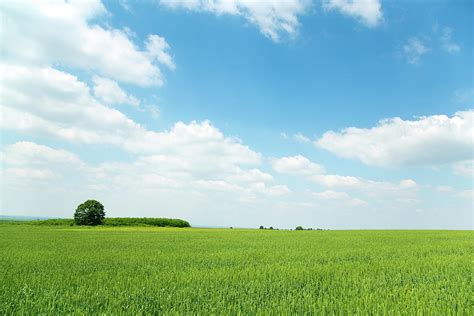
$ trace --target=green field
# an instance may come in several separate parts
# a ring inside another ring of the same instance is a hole
[[[152,314],[358,314],[399,314],[472,315],[472,261],[474,231],[307,231],[126,227],[56,227],[1,224],[0,229],[0,314]]]

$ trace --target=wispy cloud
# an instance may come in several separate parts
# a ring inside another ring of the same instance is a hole
[[[460,47],[457,43],[456,44],[452,38],[453,31],[452,29],[448,27],[444,27],[441,32],[440,40],[442,49],[447,52],[453,54],[458,52],[462,49]]]
[[[421,58],[427,53],[428,53],[429,49],[424,42],[420,39],[416,37],[412,37],[405,43],[403,47],[403,51],[408,62],[408,63],[413,64],[417,64],[419,63]]]

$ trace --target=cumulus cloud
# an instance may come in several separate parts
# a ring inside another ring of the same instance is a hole
[[[411,37],[403,46],[403,52],[409,64],[417,64],[421,61],[420,60],[429,50],[425,43],[420,39],[416,37]]]
[[[323,7],[327,10],[336,10],[340,12],[345,15],[355,18],[369,27],[374,27],[378,25],[381,21],[383,17],[380,0],[323,0]]]
[[[355,207],[360,206],[364,206],[368,204],[367,202],[363,200],[358,198],[354,198],[345,192],[334,191],[330,190],[325,190],[327,191],[317,192],[312,192],[312,196],[318,200],[323,201],[331,201],[339,203],[345,206]]]
[[[80,160],[78,156],[68,151],[61,149],[54,149],[50,147],[26,141],[22,141],[8,145],[0,152],[1,162],[0,174],[3,180],[11,186],[28,183],[33,183],[37,181],[45,182],[59,179],[64,171],[69,169],[79,173],[87,170],[87,166]],[[74,176],[79,177],[80,173]]]
[[[207,12],[217,15],[234,15],[243,17],[252,24],[258,27],[261,33],[268,38],[274,41],[279,41],[285,35],[292,37],[296,35],[298,31],[299,23],[298,17],[306,13],[311,7],[311,1],[307,0],[267,1],[227,0],[217,0],[213,1],[201,0],[161,0],[160,4],[169,8],[176,9],[185,9],[190,11]]]
[[[236,198],[241,201],[253,201],[267,197],[287,195],[290,191],[286,185],[272,184],[273,180],[272,176],[256,168],[246,168],[244,164],[221,157],[218,152],[207,152],[201,151],[202,156],[192,156],[177,150],[155,155],[142,155],[130,162],[120,162],[106,161],[96,165],[87,164],[82,161],[74,154],[65,150],[53,148],[31,142],[18,142],[7,146],[1,153],[3,167],[1,171],[2,176],[10,184],[24,184],[33,181],[64,181],[64,175],[69,174],[71,179],[78,179],[83,177],[81,186],[98,190],[106,190],[110,191],[121,190],[131,190],[152,192],[156,191],[193,192],[201,194],[228,193],[229,200]],[[180,147],[179,139],[174,147]]]
[[[232,165],[222,164],[206,166],[201,161],[195,161],[189,156],[175,155],[143,156],[131,163],[123,163],[107,162],[103,163],[95,169],[95,175],[100,179],[110,181],[110,185],[116,188],[151,191],[158,190],[193,192],[226,192],[230,194],[235,194],[237,198],[249,200],[255,198],[269,196],[275,196],[287,194],[291,191],[284,185],[270,184],[273,180],[272,176],[254,168],[249,170],[241,167],[237,164]]]
[[[43,66],[57,64],[67,65],[73,68],[97,71],[104,76],[117,80],[144,86],[163,84],[163,78],[158,64],[162,64],[174,70],[174,64],[171,57],[168,53],[169,46],[163,38],[157,35],[150,35],[145,45],[145,49],[138,48],[125,31],[103,27],[95,22],[108,14],[100,0],[44,1],[9,0],[0,3],[0,11],[2,23],[0,30],[0,38],[2,38],[2,58],[4,62],[30,64]]]
[[[321,175],[315,175],[310,177],[311,180],[324,186],[332,188],[335,187],[345,187],[354,188],[363,186],[363,181],[357,177],[326,174]]]
[[[357,192],[364,195],[376,198],[393,197],[411,196],[416,193],[419,187],[415,181],[411,179],[402,179],[399,183],[395,183],[384,181],[377,181],[366,179],[361,177],[334,175],[329,175],[318,175],[308,178],[311,180],[327,188],[333,189],[337,188],[351,191],[352,192]]]
[[[272,159],[271,164],[274,170],[280,173],[292,175],[312,176],[317,175],[325,172],[324,167],[318,164],[312,162],[304,156],[299,155],[293,156],[284,157],[277,159]]]
[[[398,118],[383,120],[376,126],[371,128],[359,128],[353,127],[347,128],[340,132],[328,131],[314,144],[341,157],[359,160],[368,165],[387,167],[417,165],[437,165],[471,159],[474,148],[472,136],[474,132],[474,111],[456,112],[453,116],[439,115],[427,116],[412,120],[405,120]]]
[[[417,188],[418,185],[417,184],[414,180],[410,179],[405,179],[400,181],[400,188],[407,189],[413,189]]]
[[[349,195],[345,192],[340,192],[328,190],[320,192],[314,192],[312,193],[315,197],[326,200],[331,200],[348,199],[349,197]]]
[[[69,164],[78,165],[82,164],[81,160],[74,154],[68,151],[60,149],[54,149],[47,146],[41,145],[32,142],[22,141],[6,146],[2,153],[2,163],[19,166],[35,166],[47,164]]]
[[[178,122],[168,131],[160,132],[148,130],[118,111],[102,104],[90,94],[88,87],[74,76],[49,68],[39,68],[2,65],[0,70],[4,75],[1,82],[2,94],[1,106],[2,114],[0,126],[17,131],[47,135],[75,143],[98,144],[112,144],[134,153],[158,154],[165,153],[170,154],[187,155],[204,166],[208,165],[229,163],[260,164],[261,155],[251,150],[236,139],[226,137],[207,121],[186,123]]]
[[[2,94],[0,109],[2,113],[0,123],[1,127],[29,133],[54,136],[67,141],[92,144],[97,143],[106,143],[119,144],[136,133],[144,132],[143,128],[120,112],[102,104],[90,94],[89,87],[74,76],[48,67],[42,68],[4,64],[0,64],[0,71],[3,75],[0,83]]]
[[[260,32],[268,38],[276,42],[287,36],[291,38],[297,35],[300,24],[299,17],[310,12],[313,5],[311,0],[264,1],[230,0],[160,0],[160,5],[173,9],[181,9],[198,12],[208,12],[218,16],[225,15],[232,15],[244,17],[249,22],[259,28]],[[382,21],[383,15],[380,0],[323,0],[322,5],[325,10],[332,11],[338,11],[347,16],[354,18],[369,27],[375,27]]]
[[[110,79],[97,76],[94,76],[92,79],[94,84],[93,91],[94,91],[94,95],[102,101],[107,104],[126,104],[134,106],[139,106],[140,102],[137,98],[132,95],[127,94],[124,90],[122,90],[116,81]]]
[[[272,184],[273,177],[257,168],[262,162],[261,154],[252,150],[236,138],[226,136],[208,121],[187,123],[177,122],[169,130],[157,131],[149,130],[115,109],[108,107],[91,94],[89,87],[74,76],[48,67],[30,67],[0,64],[0,71],[3,75],[1,83],[2,98],[0,107],[2,112],[0,124],[1,128],[14,130],[28,135],[45,136],[51,137],[74,144],[106,144],[115,146],[135,155],[136,159],[130,163],[105,162],[97,166],[86,166],[72,153],[29,142],[21,142],[7,146],[2,154],[2,162],[7,164],[9,171],[4,174],[26,178],[30,174],[32,178],[52,178],[56,166],[67,164],[79,167],[92,181],[87,187],[107,187],[107,180],[111,187],[154,189],[167,189],[194,190],[199,193],[205,188],[220,191],[230,190],[245,200],[252,200],[264,196],[278,196],[286,194],[291,191],[284,185]],[[97,88],[103,83],[100,78],[95,78]],[[43,173],[28,172],[36,168]],[[104,96],[99,90],[95,89],[96,94]]]
[[[323,167],[302,156],[290,156],[277,159],[273,159],[271,163],[274,170],[279,173],[298,176],[327,188],[327,194],[331,194],[336,189],[346,190],[344,192],[338,191],[342,194],[346,191],[350,191],[367,196],[380,198],[389,197],[396,197],[411,196],[416,193],[419,187],[417,183],[411,179],[404,179],[397,183],[370,180],[359,177],[342,175],[326,174]]]

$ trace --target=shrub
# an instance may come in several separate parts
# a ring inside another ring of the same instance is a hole
[[[297,230],[303,230],[305,229],[301,226],[298,226],[294,229]]]
[[[260,229],[265,229],[264,226],[261,225],[259,228]]]
[[[28,222],[34,225],[49,226],[61,226],[68,225],[72,226],[74,224],[74,220],[72,219],[45,219],[47,220],[42,220],[30,221]]]
[[[146,226],[169,227],[192,227],[187,221],[181,219],[165,218],[104,218],[103,224],[107,226]]]
[[[88,200],[78,206],[75,212],[74,216],[74,220],[77,225],[87,225],[92,226],[101,225],[105,217],[104,206],[100,202],[93,200]]]

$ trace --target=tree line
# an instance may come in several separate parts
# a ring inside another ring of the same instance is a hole
[[[103,204],[95,200],[88,200],[76,207],[72,224],[90,226],[104,225],[107,226],[146,226],[169,227],[192,227],[187,221],[181,219],[165,218],[107,218],[105,216],[105,210]]]

